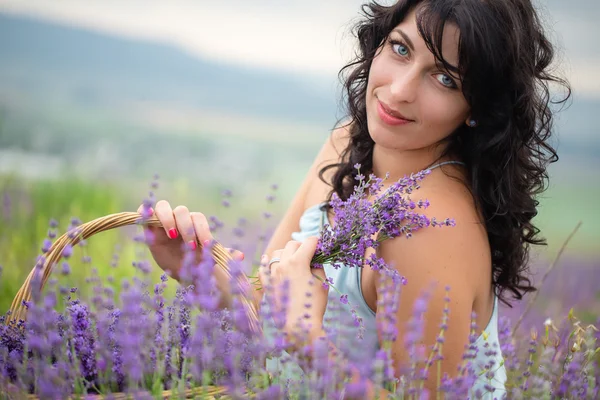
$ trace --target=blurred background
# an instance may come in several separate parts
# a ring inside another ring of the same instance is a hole
[[[4,312],[39,254],[51,218],[56,218],[63,233],[74,216],[84,221],[115,212],[134,210],[148,194],[154,174],[159,174],[157,196],[216,217],[225,223],[217,236],[243,247],[262,242],[284,211],[318,151],[338,119],[343,116],[339,106],[340,85],[336,74],[352,54],[354,43],[349,32],[363,2],[358,0],[228,0],[224,1],[192,0],[86,0],[0,0],[0,190],[2,201],[0,216],[0,312]],[[539,0],[535,2],[558,49],[558,69],[570,80],[574,91],[570,106],[558,115],[554,140],[561,159],[551,167],[551,187],[543,194],[537,222],[550,245],[535,250],[530,263],[538,281],[578,221],[584,222],[543,286],[530,316],[531,323],[559,317],[572,305],[588,320],[600,315],[598,289],[600,282],[600,213],[599,208],[600,146],[595,119],[600,111],[600,47],[596,44],[599,34],[600,3],[594,0]],[[103,234],[77,249],[73,280],[82,280],[96,267],[103,276],[129,277],[137,273],[130,261],[145,254],[124,231]],[[522,311],[525,301],[502,313],[513,316]],[[265,200],[273,191],[277,198],[273,203]],[[245,248],[250,253],[261,249]]]

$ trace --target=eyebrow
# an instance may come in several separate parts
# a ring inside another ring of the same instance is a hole
[[[400,34],[406,43],[410,50],[415,51],[413,43],[409,37],[399,28],[396,28],[391,31]],[[454,65],[450,64],[448,64],[449,69],[453,72],[457,72],[458,71],[458,67]]]
[[[410,48],[410,50],[414,51],[414,46],[410,38],[399,28],[395,28],[392,32],[395,32],[401,35],[404,40],[409,48]]]

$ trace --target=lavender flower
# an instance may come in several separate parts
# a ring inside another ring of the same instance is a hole
[[[321,340],[281,359],[282,368],[294,361],[306,372],[301,379],[283,379],[277,370],[269,376],[264,366],[267,357],[283,355],[289,344],[282,330],[286,323],[285,316],[291,301],[299,301],[309,310],[311,299],[290,299],[286,290],[275,292],[266,286],[259,317],[275,328],[272,337],[253,335],[240,298],[249,294],[249,288],[236,286],[244,272],[244,264],[232,262],[231,300],[226,309],[220,309],[222,299],[214,277],[215,262],[207,248],[202,263],[196,265],[190,254],[186,255],[181,275],[184,284],[173,297],[170,285],[176,283],[164,274],[154,284],[150,280],[148,260],[134,260],[136,278],[116,288],[107,277],[108,286],[102,287],[98,271],[89,268],[85,286],[70,288],[51,279],[44,291],[33,291],[31,299],[23,303],[27,308],[28,321],[4,323],[10,314],[0,318],[0,385],[8,397],[18,398],[33,394],[41,398],[85,397],[100,394],[109,398],[121,391],[134,398],[151,398],[167,390],[178,393],[198,387],[224,386],[231,398],[246,398],[250,393],[261,400],[299,396],[310,398],[363,398],[366,394],[366,376],[378,388],[384,387],[392,392],[389,398],[428,398],[422,384],[444,357],[446,331],[449,324],[449,295],[445,300],[444,312],[435,344],[428,354],[420,346],[424,331],[423,315],[429,306],[427,293],[414,305],[413,316],[408,322],[403,344],[411,360],[406,369],[397,370],[392,358],[391,345],[398,346],[397,315],[402,287],[409,283],[376,255],[363,259],[365,251],[390,237],[402,235],[409,237],[421,228],[453,226],[453,220],[428,220],[417,212],[429,206],[428,201],[410,198],[418,188],[419,176],[406,177],[369,203],[366,195],[375,196],[381,189],[382,181],[372,176],[365,177],[357,171],[357,195],[345,201],[333,200],[337,226],[326,228],[321,239],[320,265],[360,267],[367,265],[380,272],[381,281],[378,288],[377,321],[382,345],[372,359],[361,359],[355,348],[338,348],[335,354],[328,341]],[[479,398],[484,391],[493,391],[494,373],[500,366],[491,361],[501,350],[508,375],[506,398],[597,398],[600,387],[598,329],[575,318],[572,311],[562,323],[554,314],[544,323],[537,323],[534,334],[512,333],[509,319],[501,318],[499,324],[500,348],[478,341],[481,335],[472,314],[471,334],[457,373],[439,376],[438,386],[445,399]],[[363,322],[346,294],[339,293],[326,314],[328,339],[336,345],[355,334],[360,338]],[[259,240],[257,248],[262,246],[267,230],[254,234],[244,220],[231,233],[239,240]],[[90,261],[69,259],[58,262],[56,273],[70,275],[71,264]],[[56,236],[54,221],[42,246],[45,251]],[[351,371],[360,370],[363,379],[355,383],[348,383]],[[68,231],[75,235],[80,221],[73,219]],[[485,381],[478,393],[473,393],[474,382]],[[486,357],[483,371],[474,362]],[[40,284],[40,276],[34,276],[32,287]],[[335,289],[333,279],[322,282]],[[46,258],[38,257],[38,270]],[[153,204],[152,192],[146,206]],[[502,398],[503,393],[494,392],[494,397]],[[221,226],[221,222],[213,217],[212,222]],[[69,247],[64,255],[73,255]],[[116,254],[111,263],[116,266]]]
[[[312,263],[313,267],[321,267],[325,263],[329,263],[338,268],[343,264],[352,267],[362,267],[365,263],[375,270],[389,269],[384,260],[373,254],[365,260],[364,255],[368,248],[377,248],[382,241],[402,235],[409,237],[419,229],[429,226],[451,226],[455,223],[450,219],[439,222],[415,211],[417,208],[422,209],[428,208],[429,202],[420,200],[416,203],[410,199],[410,194],[419,187],[419,183],[431,172],[426,170],[401,179],[393,184],[384,192],[380,193],[384,180],[371,174],[367,181],[360,173],[360,163],[355,166],[359,172],[356,179],[360,182],[355,188],[354,193],[344,202],[334,193],[330,203],[336,217],[336,223],[334,227],[326,225],[323,230]],[[367,195],[376,196],[373,201],[368,201]],[[373,240],[374,234],[378,237]]]
[[[79,360],[81,367],[81,376],[90,381],[94,380],[96,375],[96,363],[94,354],[95,346],[95,339],[92,330],[89,311],[88,307],[77,302],[73,302],[68,309],[72,323],[71,327],[72,331],[72,342],[75,353],[74,356]]]

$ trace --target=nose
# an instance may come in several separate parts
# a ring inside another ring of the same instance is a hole
[[[408,103],[412,103],[416,100],[418,93],[421,80],[419,70],[413,65],[407,66],[396,71],[390,87],[390,93],[394,102],[400,103],[404,102]]]

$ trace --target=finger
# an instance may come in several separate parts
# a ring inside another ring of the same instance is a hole
[[[152,216],[154,213],[154,209],[153,211],[152,207],[146,206],[145,204],[141,204],[137,210],[137,214],[138,213],[146,217]]]
[[[150,244],[154,243],[155,238],[157,232],[162,228],[154,226],[144,224],[143,227],[146,243]],[[150,207],[145,204],[141,204],[137,210],[137,213],[141,215],[143,219],[144,218],[149,218],[154,215],[154,211],[152,207]]]
[[[214,239],[212,235],[208,221],[206,217],[203,213],[199,212],[190,212],[191,219],[195,233],[198,242],[205,246],[209,245]]]
[[[197,246],[196,234],[188,208],[184,206],[180,205],[173,209],[173,214],[175,218],[176,226],[184,241],[189,247],[191,250],[195,250]]]
[[[294,257],[297,257],[301,261],[308,263],[311,261],[316,251],[317,246],[319,238],[314,236],[311,236],[304,240],[304,241],[299,247],[295,253]]]
[[[174,239],[178,237],[178,232],[176,226],[175,218],[173,214],[173,210],[168,202],[164,200],[161,200],[156,203],[155,208],[155,214],[161,223],[165,232],[169,238]]]
[[[269,284],[270,274],[268,267],[267,268],[268,262],[268,256],[264,255],[261,259],[261,263],[258,270],[259,278],[261,284],[261,288],[263,288]]]
[[[245,257],[244,253],[238,250],[230,249],[232,248],[227,248],[228,251],[233,259],[237,261],[243,261]]]
[[[268,261],[267,266],[272,265],[274,265],[279,262],[277,262],[272,264],[270,264],[270,261],[276,258],[280,260],[281,260],[283,254],[283,250],[277,250],[273,251],[271,256]]]
[[[292,240],[293,241],[288,241],[283,251],[282,255],[282,259],[286,259],[292,256],[300,247],[302,243],[301,242]]]
[[[267,282],[267,278],[269,274],[268,266],[269,258],[267,254],[263,254],[260,259],[260,262],[258,270],[258,276],[261,283],[261,288],[265,286]]]
[[[271,276],[276,276],[277,270],[280,263],[280,261],[275,262],[271,263],[272,260],[276,258],[281,259],[282,258],[283,250],[277,250],[273,251],[272,255],[268,262],[266,268],[270,269]]]

